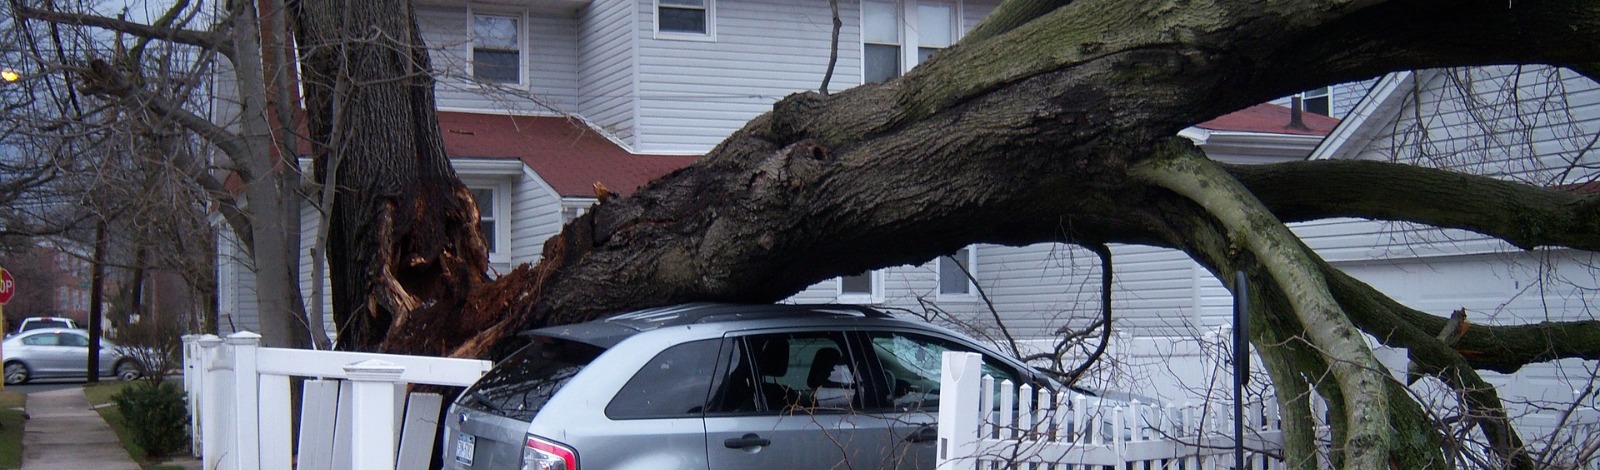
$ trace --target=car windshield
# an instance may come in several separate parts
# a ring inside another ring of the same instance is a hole
[[[530,421],[551,397],[605,349],[580,342],[548,337],[535,337],[533,342],[498,364],[475,385],[462,395],[461,404],[468,407],[524,421]]]

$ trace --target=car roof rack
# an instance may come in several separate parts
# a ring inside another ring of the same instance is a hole
[[[891,318],[887,313],[865,306],[841,304],[742,304],[699,302],[647,309],[611,316],[602,321],[628,326],[641,331],[665,327],[730,321],[777,318],[840,316],[850,316],[866,318]]]
[[[840,304],[744,304],[700,302],[644,309],[615,315],[596,321],[540,328],[519,332],[520,336],[550,335],[569,338],[584,338],[585,342],[609,348],[625,338],[645,331],[677,326],[722,322],[783,318],[824,318],[828,317],[889,318],[894,316],[867,306]]]

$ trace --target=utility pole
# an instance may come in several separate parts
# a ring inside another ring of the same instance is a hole
[[[98,383],[99,360],[102,331],[104,273],[104,269],[107,245],[106,222],[102,219],[96,223],[94,250],[92,257],[91,278],[90,309],[88,321],[89,343],[87,362],[87,379],[89,383]]]

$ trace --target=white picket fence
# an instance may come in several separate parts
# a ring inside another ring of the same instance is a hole
[[[981,374],[982,357],[976,353],[945,352],[943,362],[939,418],[938,465],[939,470],[970,470],[997,468],[1078,469],[1182,469],[1191,470],[1233,468],[1234,460],[1233,414],[1231,404],[1216,402],[1205,405],[1166,405],[1104,400],[1067,391],[1054,394],[1025,385],[1019,387],[1007,380],[996,384],[993,378]],[[1246,467],[1255,470],[1281,467],[1282,432],[1275,403],[1270,400],[1247,406],[1245,431]]]
[[[260,335],[241,331],[224,339],[213,335],[184,336],[184,388],[188,392],[193,450],[208,470],[346,470],[425,469],[436,444],[437,418],[443,399],[437,394],[405,394],[408,384],[463,386],[471,385],[493,365],[490,361],[260,347]],[[291,377],[305,377],[297,456],[292,448]]]

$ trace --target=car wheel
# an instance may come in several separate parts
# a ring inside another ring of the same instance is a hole
[[[138,366],[129,360],[122,360],[117,363],[114,370],[116,376],[119,380],[126,381],[134,380],[142,376],[142,374]]]
[[[4,368],[4,380],[5,384],[10,385],[23,384],[29,381],[31,376],[31,371],[24,363],[14,361],[5,363]]]

